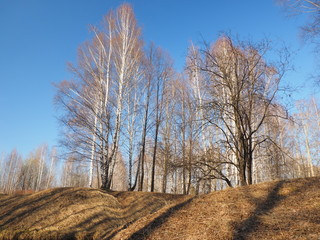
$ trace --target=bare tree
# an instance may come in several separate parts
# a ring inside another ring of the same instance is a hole
[[[111,11],[106,17],[102,29],[92,28],[94,35],[93,40],[82,46],[79,51],[79,61],[76,67],[71,66],[71,70],[75,73],[76,81],[64,81],[58,87],[58,93],[56,99],[59,104],[64,110],[65,114],[60,118],[65,127],[65,136],[62,142],[67,148],[72,155],[77,154],[77,158],[89,161],[89,171],[88,186],[92,185],[94,161],[98,160],[100,164],[101,174],[102,188],[109,189],[111,185],[114,169],[116,163],[123,120],[124,110],[124,102],[131,86],[132,81],[137,75],[140,63],[142,43],[140,37],[140,30],[136,22],[132,9],[129,4],[123,4],[115,11]]]
[[[305,154],[304,154],[305,163],[302,162],[301,164],[307,166],[305,167],[307,176],[315,176],[315,172],[316,166],[320,164],[319,157],[319,141],[318,141],[320,134],[319,121],[317,112],[318,112],[317,102],[314,97],[309,100],[301,100],[297,102],[297,107],[299,111],[295,116],[295,120],[296,120],[301,131],[299,136],[302,141],[300,147]]]
[[[116,81],[115,84],[115,93],[116,97],[115,99],[116,103],[114,130],[110,152],[108,155],[108,162],[113,164],[116,160],[116,158],[120,136],[120,130],[122,122],[122,118],[124,97],[127,89],[130,85],[130,81],[134,76],[139,67],[140,59],[142,55],[141,48],[142,43],[140,39],[140,30],[137,24],[132,8],[127,4],[123,4],[117,11],[115,15],[115,32],[114,57],[114,64]],[[110,187],[112,176],[113,175],[108,173],[113,171],[107,164],[103,170],[104,172],[102,180],[102,187],[109,189]]]
[[[2,190],[6,193],[12,193],[17,189],[19,182],[19,172],[21,168],[22,164],[22,158],[18,152],[17,150],[12,150],[5,160],[5,167],[6,171],[4,173],[4,185],[3,183],[4,189]]]
[[[252,184],[252,175],[253,153],[257,146],[268,139],[268,137],[260,134],[259,130],[267,118],[274,116],[270,109],[273,103],[279,88],[279,83],[284,73],[285,65],[274,65],[267,63],[263,57],[269,49],[269,45],[267,41],[263,41],[258,44],[240,42],[236,45],[230,36],[222,36],[214,45],[208,46],[202,52],[204,57],[198,66],[199,70],[206,74],[206,77],[210,84],[210,97],[205,104],[207,112],[207,121],[218,129],[224,138],[218,141],[227,149],[233,152],[236,157],[236,161],[227,157],[223,163],[236,166],[239,172],[240,185]]]
[[[61,180],[60,180],[63,187],[86,187],[87,185],[87,176],[85,172],[86,170],[86,166],[74,156],[70,155],[69,154],[68,159],[65,160],[63,165],[62,168]]]
[[[57,173],[56,171],[57,157],[57,152],[56,148],[52,148],[50,155],[50,160],[48,168],[47,178],[46,180],[46,184],[45,188],[47,189],[51,187],[55,186],[54,180]]]
[[[155,124],[154,135],[154,142],[152,160],[151,184],[151,192],[154,192],[155,172],[158,145],[158,141],[160,125],[162,120],[162,111],[166,82],[172,77],[173,73],[172,62],[168,54],[164,52],[159,48],[154,49],[150,48],[150,56],[149,60],[151,69],[149,69],[150,73],[150,77],[153,78],[155,86],[154,112],[154,120]]]

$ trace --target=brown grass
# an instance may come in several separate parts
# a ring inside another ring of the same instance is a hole
[[[253,239],[320,239],[320,178],[309,178],[286,181],[277,181],[221,191],[193,198],[189,196],[154,193],[132,192],[107,192],[95,189],[77,188],[60,188],[48,190],[28,195],[0,195],[0,239],[142,239]]]
[[[145,237],[136,239],[201,239],[269,239],[297,239],[320,240],[320,178],[309,178],[307,179],[299,179],[288,181],[278,181],[226,190],[209,194],[199,197],[181,209],[173,213],[161,226],[144,233]]]
[[[142,217],[155,212],[165,205],[175,203],[186,196],[176,195],[154,193],[128,192],[107,192],[95,189],[77,188],[58,188],[39,192],[31,195],[6,195],[0,196],[0,239],[107,239],[126,227],[130,223]]]

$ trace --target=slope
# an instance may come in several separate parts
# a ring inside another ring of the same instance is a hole
[[[198,197],[182,208],[164,216],[154,219],[150,222],[140,223],[138,221],[131,226],[116,235],[114,239],[187,239],[191,240],[220,239],[297,239],[320,240],[320,178],[307,178],[305,179],[299,179],[283,181],[277,181],[226,190],[212,193]]]
[[[171,204],[177,204],[191,197],[188,196],[153,193],[131,192],[107,192],[95,189],[79,188],[57,188],[39,192],[34,194],[22,196],[0,196],[0,239],[107,239],[136,220],[142,217],[153,213],[161,208]]]
[[[270,182],[211,193],[193,198],[189,196],[157,193],[131,192],[107,192],[95,189],[79,188],[60,188],[48,190],[25,196],[16,196],[0,195],[0,239],[161,239],[218,239],[311,239],[320,240],[320,178],[311,178]]]

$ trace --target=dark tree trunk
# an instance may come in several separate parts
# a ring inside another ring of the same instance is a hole
[[[159,125],[160,125],[158,118],[157,120],[155,132],[154,147],[152,163],[152,167],[151,182],[151,192],[154,192],[155,174],[156,157],[157,150],[158,134]]]
[[[142,139],[142,143],[141,158],[141,169],[139,182],[138,191],[142,191],[143,190],[144,176],[144,170],[145,152],[146,144],[147,126],[148,119],[149,101],[149,95],[148,98],[145,113],[144,125]]]

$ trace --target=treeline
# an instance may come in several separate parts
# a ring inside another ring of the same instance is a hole
[[[61,142],[65,148],[67,157],[85,164],[88,175],[87,185],[109,189],[135,190],[189,193],[193,189],[197,192],[207,192],[227,186],[245,185],[277,178],[287,178],[317,175],[319,161],[311,150],[310,134],[316,132],[307,121],[311,121],[304,109],[295,116],[289,116],[288,111],[280,101],[283,90],[281,80],[288,68],[288,52],[282,51],[276,55],[269,41],[265,40],[256,43],[237,40],[228,35],[223,35],[216,42],[204,44],[200,47],[191,45],[188,50],[184,73],[177,73],[168,54],[153,44],[145,45],[131,7],[125,4],[105,17],[101,27],[92,27],[93,39],[79,47],[78,64],[69,66],[76,78],[61,83],[58,87],[56,102],[64,114],[60,118],[63,125],[64,137]],[[313,106],[314,111],[319,111],[315,100]],[[278,56],[271,60],[267,56]]]
[[[23,157],[17,149],[13,149],[9,154],[3,153],[0,156],[0,193],[13,194],[20,194],[22,195],[56,187],[86,187],[88,184],[88,178],[87,165],[74,159],[69,158],[68,161],[64,161],[63,156],[59,155],[55,147],[51,149],[45,144],[43,144],[35,150],[27,155],[27,157]]]
[[[24,158],[21,156],[17,150],[13,150],[8,154],[2,154],[0,161],[0,192],[9,193],[21,193],[21,194],[29,192],[37,191],[54,187],[60,185],[58,179],[58,164],[57,153],[55,149],[49,150],[48,145],[43,145],[39,147],[34,152],[30,153],[28,157]]]
[[[288,65],[288,52],[273,50],[271,42],[264,40],[255,43],[251,41],[241,41],[225,33],[214,43],[205,43],[201,46],[190,45],[186,58],[185,69],[180,74],[175,70],[170,55],[154,44],[146,44],[143,40],[131,6],[125,3],[115,11],[110,11],[99,27],[92,27],[92,39],[79,47],[77,63],[68,65],[75,78],[64,81],[57,85],[56,103],[59,108],[62,136],[59,156],[63,158],[63,164],[56,174],[56,185],[72,186],[100,187],[105,189],[122,190],[154,191],[189,194],[194,193],[205,193],[230,186],[245,185],[276,179],[314,176],[319,174],[319,140],[320,128],[319,107],[316,99],[297,103],[296,112],[290,114],[281,100],[286,90],[281,82]],[[36,190],[54,186],[54,181],[49,182],[50,164],[42,167],[38,159],[34,169],[38,176],[27,186]],[[6,170],[0,186],[6,186],[10,178]],[[27,189],[16,179],[12,189]],[[7,156],[3,163],[8,170],[13,158]],[[19,171],[10,173],[19,179]]]

